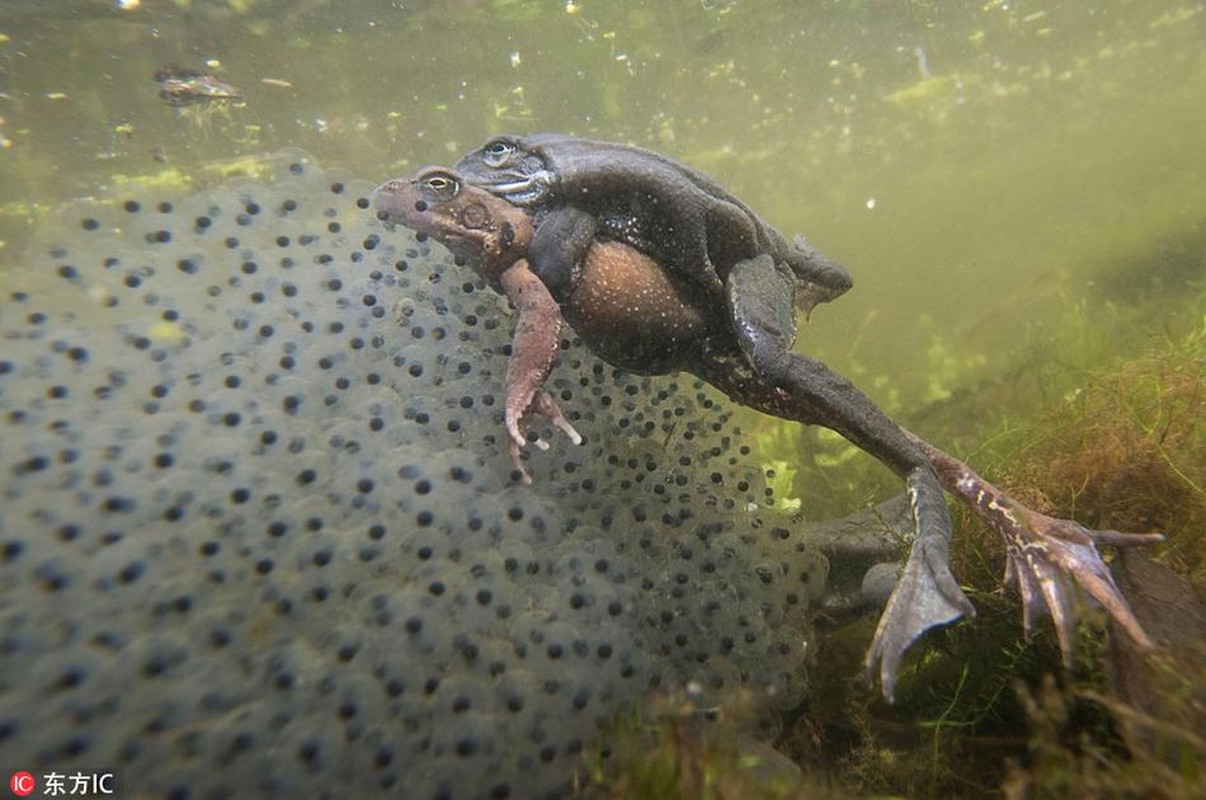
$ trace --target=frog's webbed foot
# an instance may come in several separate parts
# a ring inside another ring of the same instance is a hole
[[[902,430],[847,380],[819,362],[791,352],[795,334],[792,298],[796,288],[793,275],[780,269],[768,256],[761,256],[735,265],[728,279],[730,314],[741,347],[759,380],[731,382],[721,388],[751,406],[788,419],[827,426],[905,477],[911,508],[915,542],[900,579],[887,604],[866,659],[869,672],[878,667],[885,696],[891,701],[901,658],[912,642],[929,629],[975,611],[951,574],[948,563],[952,526],[940,481],[927,460]]]
[[[977,474],[961,461],[909,434],[934,466],[947,490],[956,496],[992,529],[1004,537],[1007,549],[1006,583],[1016,585],[1022,598],[1024,629],[1029,637],[1037,619],[1045,613],[1053,618],[1065,665],[1070,666],[1074,657],[1075,629],[1079,616],[1076,583],[1116,621],[1140,647],[1148,649],[1154,646],[1133,613],[1096,549],[1096,545],[1134,546],[1163,541],[1161,534],[1137,534],[1091,530],[1074,521],[1054,518],[1032,510]]]
[[[523,409],[519,409],[514,413],[509,405],[506,414],[506,424],[509,440],[508,450],[514,467],[521,475],[522,483],[532,484],[532,476],[522,463],[521,454],[522,448],[529,443],[520,426],[522,420],[531,410],[545,417],[556,427],[565,432],[572,442],[577,445],[582,443],[582,438],[564,416],[553,397],[544,389],[538,389]],[[549,445],[545,441],[538,439],[532,442],[541,450],[547,450]]]
[[[1154,646],[1133,613],[1094,546],[1098,543],[1120,546],[1138,546],[1163,540],[1160,534],[1136,534],[1088,529],[1074,521],[1053,518],[1017,505],[1009,520],[990,526],[1005,536],[1007,547],[1006,583],[1016,585],[1022,597],[1024,629],[1029,637],[1036,619],[1047,612],[1054,621],[1065,666],[1071,667],[1074,654],[1075,630],[1078,617],[1077,594],[1073,586],[1074,580],[1122,627],[1141,648],[1149,649]]]
[[[915,537],[909,557],[883,612],[865,659],[867,671],[874,674],[877,664],[884,696],[891,702],[894,698],[896,676],[904,653],[913,642],[931,628],[950,623],[962,616],[974,617],[975,610],[948,568],[951,524],[942,489],[932,471],[921,466],[907,476],[907,489],[911,507]]]
[[[796,292],[795,305],[809,318],[812,310],[817,304],[829,302],[849,290],[853,284],[852,278],[843,266],[820,253],[801,234],[796,234],[787,253],[786,260],[793,273],[800,282]]]

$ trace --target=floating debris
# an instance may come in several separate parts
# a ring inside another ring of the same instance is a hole
[[[197,104],[222,103],[243,101],[242,89],[201,71],[169,66],[156,72],[154,79],[161,87],[159,97],[172,106],[183,107]]]

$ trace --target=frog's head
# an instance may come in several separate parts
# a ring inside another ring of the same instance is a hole
[[[508,135],[500,135],[463,157],[453,169],[464,178],[517,205],[528,206],[540,203],[548,198],[556,182],[556,172],[538,149],[519,137]]]
[[[460,262],[472,263],[485,278],[493,283],[502,272],[517,260],[524,257],[531,240],[533,224],[526,211],[467,182],[457,172],[441,167],[427,167],[413,177],[387,181],[372,192],[372,205],[381,220],[402,225],[416,231],[420,239],[430,236],[448,248]]]

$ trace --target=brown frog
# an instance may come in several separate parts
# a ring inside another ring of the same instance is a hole
[[[557,349],[562,321],[569,321],[584,345],[614,365],[631,371],[655,374],[684,370],[698,375],[738,402],[785,419],[824,424],[812,393],[803,398],[764,377],[750,365],[725,304],[681,270],[666,269],[652,257],[623,242],[597,239],[587,242],[556,299],[528,263],[528,251],[540,222],[539,216],[472,185],[450,170],[433,166],[411,179],[387,181],[374,192],[373,205],[380,216],[436,238],[513,303],[519,316],[507,374],[506,421],[513,461],[527,482],[532,479],[518,457],[525,442],[520,423],[530,412],[546,416],[577,443],[580,438],[544,389]],[[952,457],[896,425],[897,433],[918,449],[942,486],[1005,538],[1009,555],[1007,580],[1016,583],[1022,595],[1026,628],[1045,610],[1053,616],[1065,658],[1070,660],[1076,617],[1074,578],[1144,647],[1152,646],[1095,550],[1095,542],[1129,546],[1158,540],[1162,537],[1089,530],[1072,521],[1050,518],[1026,507]],[[878,664],[885,695],[891,699],[901,656],[910,643],[926,629],[974,611],[947,569],[945,542],[929,540],[921,550],[917,543],[883,614],[866,660],[869,670]],[[809,361],[813,385],[830,386],[835,396],[871,404],[850,383],[817,362]],[[917,497],[910,494],[915,519],[919,514]]]

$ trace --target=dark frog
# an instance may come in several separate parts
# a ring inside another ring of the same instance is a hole
[[[852,285],[847,272],[799,239],[791,245],[748,207],[703,173],[659,154],[637,148],[557,134],[543,134],[527,137],[499,136],[462,158],[454,169],[462,178],[535,213],[536,229],[527,255],[532,269],[559,300],[565,296],[592,242],[620,241],[649,256],[658,266],[697,285],[714,298],[712,314],[723,314],[741,358],[721,355],[732,390],[717,383],[734,399],[768,413],[833,429],[904,477],[914,512],[914,564],[924,571],[938,601],[928,605],[925,628],[972,612],[972,607],[947,569],[951,524],[941,487],[930,464],[908,435],[848,381],[818,361],[792,352],[796,336],[796,311],[837,297]],[[882,646],[886,668],[895,669],[895,658],[921,630],[887,630]]]
[[[791,352],[796,336],[796,310],[835,298],[852,286],[847,271],[798,239],[791,245],[747,206],[707,176],[686,165],[647,150],[557,134],[541,134],[528,137],[499,136],[463,158],[453,170],[459,177],[533,213],[535,228],[526,256],[531,268],[560,302],[576,284],[588,250],[596,242],[620,242],[646,255],[679,286],[690,287],[694,302],[714,325],[725,329],[731,352],[696,354],[696,363],[726,362],[725,371],[776,389],[751,399],[731,380],[734,399],[780,416],[784,402],[793,406],[792,419],[831,427],[905,477],[917,500],[919,524],[949,530],[950,523],[930,467],[900,429],[851,384],[819,362]]]
[[[1093,530],[1030,510],[950,456],[894,424],[849,383],[820,364],[789,353],[782,357],[797,375],[781,383],[761,369],[741,320],[765,313],[763,303],[789,314],[792,285],[772,282],[769,288],[786,294],[788,311],[765,295],[764,275],[751,271],[750,283],[741,282],[742,264],[730,271],[728,293],[718,297],[689,276],[689,271],[672,270],[628,243],[597,237],[586,240],[557,299],[532,269],[530,248],[540,235],[541,217],[464,182],[458,173],[431,167],[412,179],[390,180],[375,190],[373,204],[380,215],[438,239],[512,302],[520,313],[507,374],[506,420],[516,467],[528,479],[519,457],[522,418],[533,411],[548,417],[577,441],[577,435],[542,387],[553,363],[563,317],[570,323],[587,347],[615,365],[634,371],[656,373],[685,370],[701,376],[740,403],[787,419],[825,424],[888,451],[907,478],[915,537],[913,551],[887,607],[868,656],[869,667],[878,662],[886,694],[890,696],[900,658],[909,643],[928,628],[974,611],[949,572],[946,550],[951,528],[942,493],[943,486],[1006,538],[1011,572],[1023,593],[1028,624],[1033,613],[1046,606],[1056,618],[1062,644],[1069,648],[1076,599],[1067,577],[1073,575],[1142,643],[1148,642],[1093,547],[1094,540],[1128,544],[1151,539]],[[794,337],[789,318],[778,320]],[[786,354],[792,338],[779,341]]]
[[[624,242],[654,258],[657,263],[719,294],[734,266],[764,254],[776,268],[800,282],[794,299],[807,314],[816,304],[837,298],[853,284],[845,269],[813,249],[801,235],[791,242],[708,176],[688,166],[648,150],[559,134],[539,134],[525,137],[499,136],[461,159],[454,169],[459,175],[514,204],[540,212],[540,220],[528,255],[533,268],[556,296],[568,286],[574,269],[590,242],[596,238]]]

